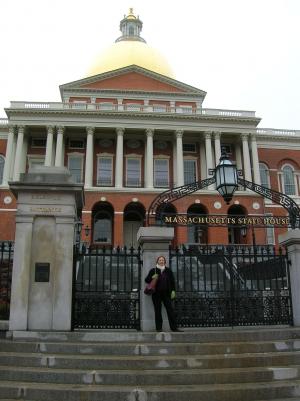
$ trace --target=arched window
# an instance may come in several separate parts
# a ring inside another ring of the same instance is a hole
[[[129,36],[134,36],[134,27],[133,26],[129,26]]]
[[[1,154],[0,157],[0,184],[2,184],[3,180],[3,176],[4,168],[5,160],[3,156]]]
[[[260,175],[261,185],[267,188],[270,188],[270,181],[269,170],[267,166],[263,163],[259,163],[259,167]]]
[[[292,167],[288,165],[287,165],[282,168],[283,173],[283,192],[287,195],[296,195],[296,189],[294,175],[294,171]]]
[[[97,204],[93,211],[93,242],[107,244],[113,244],[113,209],[111,205],[102,201],[101,203]]]

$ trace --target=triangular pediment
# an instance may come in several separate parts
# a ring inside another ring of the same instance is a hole
[[[88,90],[95,90],[134,91],[157,92],[177,93],[197,95],[201,97],[205,96],[206,92],[176,80],[148,70],[138,66],[133,65],[127,67],[90,77],[69,83],[60,86],[61,92],[65,91]]]

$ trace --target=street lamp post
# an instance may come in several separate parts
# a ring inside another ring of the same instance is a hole
[[[229,160],[225,153],[223,153],[220,159],[220,162],[217,166],[215,170],[216,188],[217,190],[223,198],[228,205],[232,199],[234,193],[238,187],[238,183],[237,170],[236,165]]]

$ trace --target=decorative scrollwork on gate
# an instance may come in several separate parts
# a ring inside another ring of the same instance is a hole
[[[279,192],[262,186],[252,182],[246,180],[238,177],[238,184],[255,192],[259,194],[265,198],[269,199],[285,208],[288,212],[291,226],[293,229],[300,228],[300,210],[298,206],[294,200],[288,196],[284,194]]]
[[[171,203],[181,198],[191,194],[212,184],[216,182],[215,175],[213,177],[187,184],[177,187],[171,189],[163,192],[156,197],[152,202],[148,210],[148,225],[150,225],[150,219],[154,218],[158,219],[160,215],[164,210],[167,204]]]

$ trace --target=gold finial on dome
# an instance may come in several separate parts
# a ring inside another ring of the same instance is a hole
[[[133,12],[133,8],[129,8],[129,13],[127,17],[127,19],[136,19],[136,17]]]

